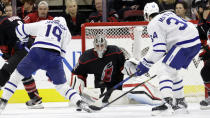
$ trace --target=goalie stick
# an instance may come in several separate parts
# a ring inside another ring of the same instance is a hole
[[[113,100],[110,102],[109,102],[106,104],[100,107],[92,106],[91,104],[90,108],[94,110],[98,111],[108,106],[114,102],[121,98],[135,89],[144,84],[156,77],[158,75],[155,75],[151,77],[143,82],[139,84],[135,87],[126,92]]]

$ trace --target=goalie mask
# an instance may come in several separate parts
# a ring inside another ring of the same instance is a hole
[[[147,21],[149,21],[149,16],[154,13],[159,13],[159,9],[158,5],[154,2],[150,2],[152,3],[147,3],[144,8],[144,19]]]
[[[94,46],[94,51],[96,51],[98,55],[99,58],[103,58],[103,56],[105,52],[107,49],[107,42],[104,36],[103,35],[99,35],[95,37],[94,40],[93,44]]]

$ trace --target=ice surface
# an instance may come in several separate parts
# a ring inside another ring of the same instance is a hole
[[[133,105],[135,104],[129,105],[120,105],[110,106],[99,111],[94,113],[87,113],[83,111],[81,112],[76,111],[75,107],[71,106],[72,107],[69,107],[67,102],[63,102],[61,103],[44,103],[45,108],[43,109],[27,109],[25,105],[26,104],[8,104],[5,110],[1,113],[0,118],[170,118],[210,118],[210,110],[200,110],[199,107],[200,107],[198,103],[190,103],[189,106],[189,114],[178,114],[171,116],[151,116],[151,110],[152,106],[142,105]]]

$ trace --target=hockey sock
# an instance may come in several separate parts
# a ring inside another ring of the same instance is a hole
[[[210,83],[205,83],[205,98],[206,98],[210,97]]]
[[[63,96],[67,99],[68,99],[74,104],[75,104],[80,100],[82,100],[81,96],[72,88],[66,83],[63,84],[55,85],[56,90]]]
[[[10,79],[9,80],[5,85],[4,90],[2,96],[3,99],[9,100],[10,98],[14,93],[18,86],[18,83],[24,78],[16,69],[11,75]]]
[[[26,91],[27,91],[28,94],[31,100],[32,99],[35,97],[41,98],[40,97],[38,91],[36,87],[36,85],[33,77],[32,76],[28,78],[24,78],[22,81]]]

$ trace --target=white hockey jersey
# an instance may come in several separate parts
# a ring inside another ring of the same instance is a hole
[[[66,52],[67,46],[69,46],[71,39],[71,35],[67,26],[62,25],[62,24],[55,20],[46,20],[42,21],[28,24],[22,24],[17,26],[19,27],[16,27],[16,34],[19,39],[24,42],[28,42],[27,41],[29,35],[34,36],[36,36],[35,40],[31,48],[36,47],[51,49],[57,50],[57,51],[61,52],[61,56],[65,57],[64,56],[64,55]]]
[[[156,62],[162,58],[168,50],[170,50],[174,45],[179,46],[182,48],[187,48],[195,45],[200,43],[199,36],[198,32],[194,24],[191,23],[181,18],[174,13],[172,12],[165,12],[163,13],[158,15],[153,18],[148,25],[147,28],[149,34],[151,39],[152,39],[153,51],[151,51],[151,53],[144,58],[149,61]]]

